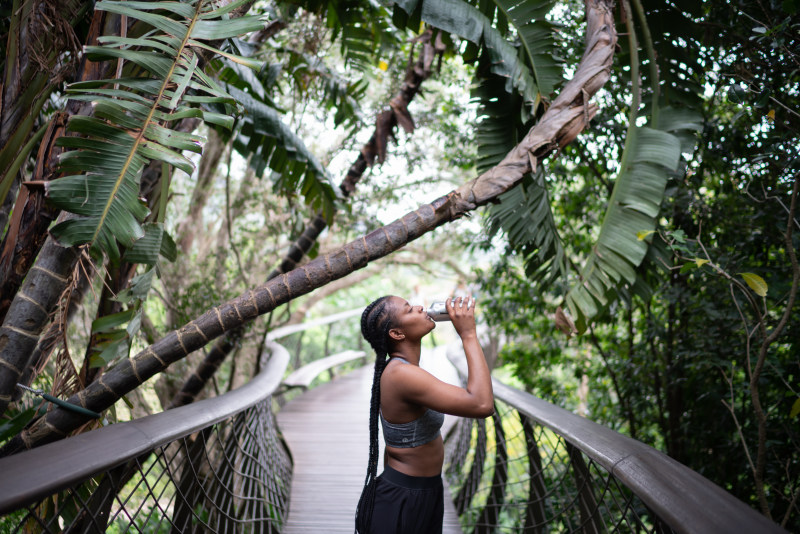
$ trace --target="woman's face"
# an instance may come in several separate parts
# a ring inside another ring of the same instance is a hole
[[[399,297],[392,296],[389,304],[392,308],[392,323],[393,327],[390,331],[390,336],[392,331],[396,331],[393,339],[397,340],[397,333],[409,339],[420,339],[426,335],[435,328],[436,324],[427,314],[426,309],[422,306],[411,306],[406,300]]]

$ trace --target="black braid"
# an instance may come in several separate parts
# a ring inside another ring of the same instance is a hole
[[[388,333],[392,326],[391,316],[388,307],[388,296],[378,299],[365,308],[361,320],[361,328],[363,337],[369,342],[376,354],[370,406],[370,442],[368,468],[364,486],[356,511],[356,532],[363,534],[369,533],[373,514],[376,486],[377,469],[379,453],[378,430],[378,414],[380,406],[380,381],[382,373],[388,363],[389,343]]]

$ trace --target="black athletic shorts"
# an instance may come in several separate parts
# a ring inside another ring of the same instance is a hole
[[[372,517],[371,534],[441,534],[443,522],[443,485],[441,476],[427,477],[415,477],[404,474],[387,466],[384,471],[376,480],[376,491],[374,511]]]

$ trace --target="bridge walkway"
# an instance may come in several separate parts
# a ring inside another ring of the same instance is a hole
[[[278,424],[294,458],[294,472],[291,491],[289,516],[284,532],[288,534],[353,533],[355,508],[363,486],[367,464],[369,435],[368,426],[370,391],[373,371],[372,366],[366,366],[310,390],[287,403],[277,414]],[[457,375],[442,351],[424,351],[421,365],[441,379],[454,383],[457,379]],[[451,499],[446,494],[444,534],[462,534]],[[457,419],[448,416],[443,432]],[[382,458],[378,471],[382,470]]]

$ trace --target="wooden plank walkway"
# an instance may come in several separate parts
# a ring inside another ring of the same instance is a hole
[[[363,486],[368,456],[369,440],[368,424],[370,392],[373,370],[370,365],[302,394],[285,405],[277,415],[279,426],[294,458],[294,472],[291,492],[289,517],[284,532],[288,534],[320,534],[353,533],[355,508]],[[423,354],[422,366],[446,381],[453,382],[456,375],[442,351]],[[446,489],[444,534],[462,534],[454,508]],[[453,424],[454,418],[447,417],[446,425]],[[381,437],[381,457],[384,450]],[[383,468],[381,459],[378,472]]]

